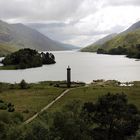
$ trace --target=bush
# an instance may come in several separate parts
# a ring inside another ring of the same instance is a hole
[[[10,106],[9,108],[8,106],[8,112],[14,112],[15,110],[14,106]]]
[[[25,89],[29,88],[28,82],[27,84],[25,81],[26,80],[22,80],[19,85],[21,89]]]
[[[27,109],[22,112],[28,114],[29,112],[29,110]]]
[[[7,104],[5,103],[0,103],[0,109],[2,110],[6,110],[7,108]]]
[[[89,124],[92,128],[92,126],[96,126],[92,129],[93,138],[96,140],[103,140],[101,139],[108,140],[123,140],[130,136],[136,135],[136,131],[139,129],[140,119],[140,115],[138,110],[136,106],[132,104],[128,104],[128,99],[127,101],[126,95],[122,94],[111,94],[109,93],[99,98],[97,102],[93,104],[93,103],[84,104],[83,109],[83,117],[87,124]]]
[[[14,123],[14,124],[18,124],[24,121],[24,118],[22,114],[17,112],[15,112],[11,114],[11,117]]]

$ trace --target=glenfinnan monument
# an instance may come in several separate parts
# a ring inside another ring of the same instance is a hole
[[[70,88],[71,84],[71,69],[68,65],[67,72],[67,87]]]

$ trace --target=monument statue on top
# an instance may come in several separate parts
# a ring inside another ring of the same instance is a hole
[[[67,87],[70,88],[71,86],[71,69],[68,65],[67,72]]]

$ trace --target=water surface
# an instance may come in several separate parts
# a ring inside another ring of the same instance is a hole
[[[111,80],[118,80],[123,82],[130,81],[140,81],[140,61],[136,61],[135,59],[131,59],[124,57],[126,56],[112,55],[104,55],[92,53],[88,53],[72,51],[64,51],[62,52],[53,52],[56,58],[56,64],[52,65],[45,65],[41,67],[23,70],[0,70],[0,82],[11,82],[9,83],[19,82],[23,79],[24,79],[28,82],[35,82],[52,80],[66,80],[66,69],[68,65],[72,68],[72,80],[75,81],[83,81],[88,83],[93,81],[92,80],[100,79]]]

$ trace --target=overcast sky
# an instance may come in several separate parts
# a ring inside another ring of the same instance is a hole
[[[4,20],[11,23],[19,23],[29,24],[33,27],[37,29],[51,38],[62,42],[80,46],[83,47],[92,43],[98,39],[103,37],[111,33],[120,32],[124,30],[134,23],[140,20],[140,0],[0,0],[0,19]]]

